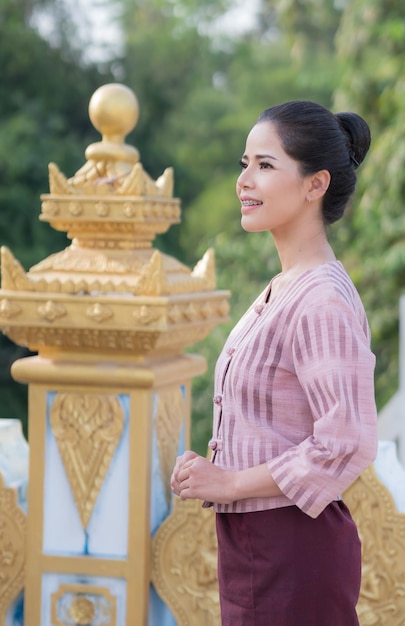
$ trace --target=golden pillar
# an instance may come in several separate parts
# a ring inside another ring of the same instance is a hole
[[[151,538],[172,509],[169,479],[176,455],[189,443],[191,379],[206,369],[203,357],[184,353],[184,348],[204,338],[212,328],[227,318],[229,292],[216,291],[214,255],[210,249],[192,271],[175,259],[152,248],[152,239],[180,220],[179,200],[173,197],[173,171],[168,168],[156,182],[143,170],[137,150],[124,141],[138,120],[138,102],[133,92],[123,85],[111,84],[99,88],[90,99],[89,117],[103,139],[87,147],[85,164],[70,180],[52,163],[49,167],[50,193],[42,196],[41,220],[68,234],[72,244],[26,271],[5,247],[1,257],[0,324],[4,333],[18,344],[28,347],[39,354],[13,363],[12,377],[29,385],[29,429],[30,459],[25,580],[25,626],[67,626],[78,624],[125,626],[163,625],[171,623],[164,603],[151,588]]]

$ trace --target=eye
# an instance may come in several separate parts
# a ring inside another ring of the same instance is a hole
[[[247,167],[247,163],[242,160],[239,160],[239,165],[241,169],[246,169]]]
[[[274,169],[272,164],[270,162],[262,161],[259,164],[260,169]]]

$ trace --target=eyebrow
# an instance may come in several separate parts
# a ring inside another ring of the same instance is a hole
[[[258,154],[253,157],[257,160],[259,160],[265,158],[272,159],[277,161],[278,159],[275,157],[269,154]],[[245,153],[242,157],[242,159],[248,159],[248,157]]]

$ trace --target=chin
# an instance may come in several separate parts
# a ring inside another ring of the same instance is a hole
[[[247,219],[243,216],[241,220],[241,225],[243,229],[247,232],[253,233],[256,232],[260,232],[267,231],[268,229],[264,227],[262,227],[253,223],[249,223],[249,220]]]

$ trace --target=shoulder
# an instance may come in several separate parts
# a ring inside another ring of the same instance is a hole
[[[296,287],[296,293],[297,303],[301,309],[307,311],[309,307],[313,306],[317,308],[324,306],[337,306],[350,309],[355,312],[365,314],[363,305],[357,290],[347,272],[339,261],[318,266],[307,271],[300,278]]]
[[[337,261],[319,266],[310,270],[303,275],[298,291],[300,292],[297,304],[297,327],[303,320],[306,325],[311,320],[315,331],[318,324],[327,324],[329,328],[335,326],[341,331],[345,328],[351,332],[358,330],[368,341],[370,337],[369,327],[363,304],[355,286],[341,263]]]

